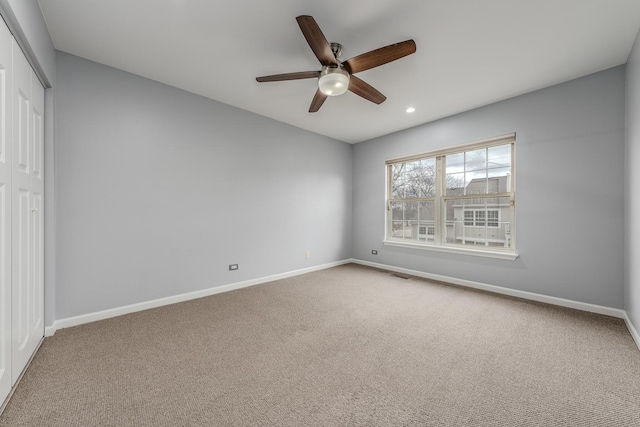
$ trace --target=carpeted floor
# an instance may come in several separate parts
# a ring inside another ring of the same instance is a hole
[[[640,426],[640,354],[622,320],[412,278],[407,281],[384,272],[352,264],[226,293],[62,330],[46,339],[0,419],[0,426],[502,426]]]

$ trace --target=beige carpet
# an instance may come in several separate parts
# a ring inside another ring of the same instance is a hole
[[[640,354],[624,324],[617,319],[416,279],[402,280],[387,273],[355,265],[348,265],[271,283],[58,331],[44,342],[0,420],[0,426],[488,426],[640,426]]]

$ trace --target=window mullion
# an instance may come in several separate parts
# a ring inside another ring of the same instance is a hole
[[[445,169],[443,166],[444,156],[436,157],[436,180],[435,191],[436,193],[434,213],[434,226],[435,224],[434,242],[438,245],[442,244],[445,227],[445,219],[443,203],[443,184],[445,181]]]

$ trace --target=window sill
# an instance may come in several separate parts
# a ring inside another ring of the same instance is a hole
[[[407,248],[439,252],[459,254],[508,260],[516,260],[520,256],[516,253],[503,251],[491,251],[449,246],[441,246],[411,243],[391,240],[383,240],[384,245]]]

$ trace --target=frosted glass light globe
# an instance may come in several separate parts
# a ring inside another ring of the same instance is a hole
[[[325,95],[330,96],[337,96],[347,92],[349,85],[349,73],[340,67],[328,67],[324,66],[318,81],[319,90]]]

